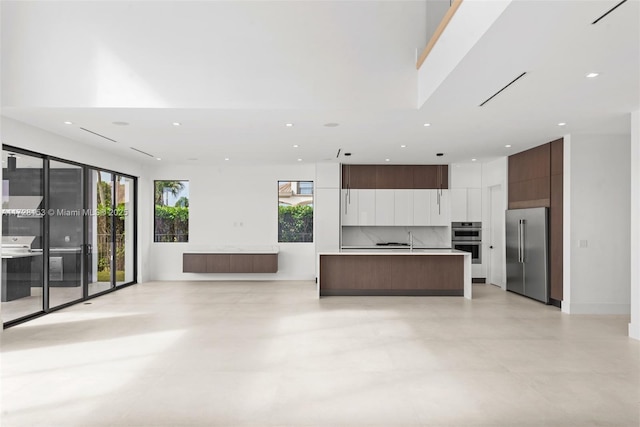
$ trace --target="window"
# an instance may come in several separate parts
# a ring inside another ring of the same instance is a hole
[[[188,242],[189,226],[189,182],[179,180],[163,181],[155,180],[154,185],[154,242]]]
[[[313,242],[313,181],[278,181],[278,242]]]

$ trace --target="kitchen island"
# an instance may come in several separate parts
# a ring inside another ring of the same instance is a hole
[[[319,258],[318,297],[340,295],[346,296],[367,295],[414,296],[463,296],[471,300],[472,295],[471,272],[471,253],[449,249],[420,249],[412,251],[408,249],[391,249],[385,250],[356,251],[327,253],[319,253]]]

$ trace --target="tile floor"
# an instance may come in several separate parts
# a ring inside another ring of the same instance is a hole
[[[627,316],[566,316],[556,309],[487,285],[474,285],[474,301],[453,297],[329,297],[318,300],[312,282],[154,282],[134,286],[3,331],[2,338],[2,426],[90,427],[97,426],[489,426],[625,426],[640,426],[640,342],[627,338]]]

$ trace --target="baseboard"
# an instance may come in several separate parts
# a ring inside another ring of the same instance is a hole
[[[639,323],[633,324],[634,323],[629,323],[629,337],[634,338],[632,339],[640,340],[640,325]]]
[[[630,304],[599,303],[574,303],[576,302],[568,303],[563,300],[562,305],[563,312],[571,314],[583,314],[606,315],[630,315]]]

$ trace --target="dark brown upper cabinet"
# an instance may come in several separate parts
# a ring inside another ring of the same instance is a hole
[[[551,144],[545,144],[511,156],[510,155],[508,160],[509,204],[509,209],[536,207],[550,207]]]
[[[342,188],[363,189],[448,189],[448,165],[342,165]]]

